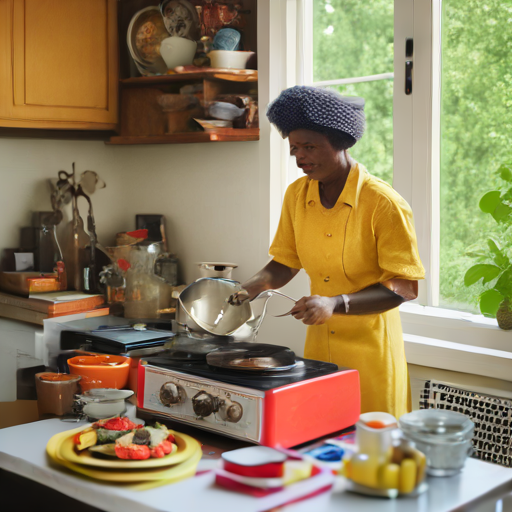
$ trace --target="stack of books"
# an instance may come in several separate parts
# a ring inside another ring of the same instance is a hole
[[[0,292],[0,317],[27,322],[39,325],[43,325],[43,320],[50,318],[87,312],[92,316],[101,316],[109,314],[109,308],[104,306],[105,298],[101,295],[88,295],[73,291],[59,291],[61,292],[33,294],[28,298],[21,297]]]

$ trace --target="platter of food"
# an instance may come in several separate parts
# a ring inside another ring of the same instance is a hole
[[[200,442],[187,435],[168,430],[164,425],[157,424],[153,427],[138,425],[125,418],[115,418],[108,420],[103,420],[87,426],[54,435],[49,441],[46,449],[48,454],[53,461],[75,472],[99,480],[122,483],[153,482],[169,483],[193,475],[202,454]]]
[[[171,483],[190,477],[194,475],[199,461],[202,455],[201,449],[197,451],[188,459],[181,463],[165,468],[161,468],[145,470],[144,469],[122,470],[99,469],[70,462],[59,457],[56,450],[58,440],[51,441],[47,444],[47,453],[58,464],[71,470],[76,473],[98,480],[118,484],[124,484],[135,490],[142,490]]]

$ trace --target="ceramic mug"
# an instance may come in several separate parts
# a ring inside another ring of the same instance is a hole
[[[173,69],[179,66],[191,65],[193,62],[197,47],[197,43],[194,41],[180,37],[172,36],[162,40],[160,48],[160,53],[168,68],[169,69]]]
[[[356,443],[358,447],[358,451],[365,454],[377,456],[385,455],[392,444],[392,431],[398,427],[396,418],[390,414],[383,412],[369,412],[361,415],[356,425]]]

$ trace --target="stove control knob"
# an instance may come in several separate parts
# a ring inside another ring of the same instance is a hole
[[[163,405],[169,407],[185,402],[187,397],[185,390],[181,385],[176,384],[173,382],[168,382],[163,384],[160,390],[159,397]]]
[[[192,399],[192,403],[193,409],[196,415],[200,417],[206,417],[218,411],[220,407],[222,402],[216,397],[205,391],[199,391]]]
[[[221,415],[224,420],[229,422],[236,423],[242,418],[243,412],[243,408],[241,404],[237,402],[234,402],[228,399],[227,398],[224,402],[223,406],[220,411]]]

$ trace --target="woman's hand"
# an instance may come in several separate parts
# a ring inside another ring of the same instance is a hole
[[[301,298],[291,310],[291,314],[297,319],[302,320],[303,323],[307,325],[321,325],[328,321],[333,315],[337,302],[335,297],[327,297],[315,295],[313,296],[305,297]]]

